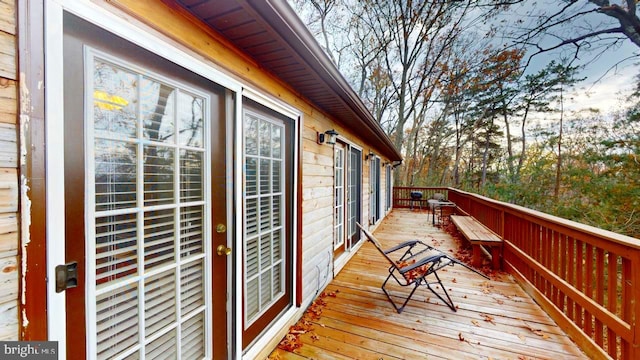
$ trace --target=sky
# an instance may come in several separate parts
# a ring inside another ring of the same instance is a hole
[[[629,40],[625,38],[619,45],[602,51],[595,45],[593,50],[581,50],[575,63],[585,65],[578,76],[587,78],[575,87],[565,108],[569,110],[577,110],[589,108],[596,108],[604,112],[619,109],[622,105],[621,99],[627,96],[634,87],[637,75],[640,74],[639,57],[640,49]],[[495,20],[508,31],[515,29],[520,26],[534,27],[538,18],[531,15],[542,14],[548,14],[557,12],[567,2],[554,0],[533,1],[533,0],[512,8],[511,12]],[[619,26],[616,20],[602,14],[590,14],[582,17],[580,21],[575,21],[564,27],[557,27],[555,31],[559,36],[573,37],[594,29],[610,28]],[[558,59],[562,56],[573,56],[575,47],[566,45],[558,51],[545,53],[534,56],[529,71],[534,72],[540,69],[548,62],[553,59]],[[596,7],[585,0],[581,0],[570,10],[575,11],[586,11]],[[558,43],[558,38],[550,35],[542,39],[541,44],[547,47],[552,46]],[[600,44],[611,44],[611,42],[603,42]]]

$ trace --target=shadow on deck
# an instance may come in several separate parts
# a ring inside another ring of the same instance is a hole
[[[457,359],[587,359],[585,355],[531,298],[515,282],[509,275],[503,273],[495,275],[489,281],[460,266],[450,267],[438,271],[459,311],[453,312],[425,287],[421,287],[401,314],[397,314],[380,288],[388,273],[386,262],[368,241],[330,284],[288,336],[269,357],[273,359],[417,359],[434,358]],[[440,249],[455,254],[457,247],[453,237],[432,225],[427,213],[404,210],[394,210],[374,233],[385,249],[408,239],[419,239]],[[406,294],[408,289],[398,287],[394,290]]]

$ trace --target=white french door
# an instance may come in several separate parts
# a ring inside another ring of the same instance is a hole
[[[336,143],[334,150],[334,251],[344,250],[345,234],[346,203],[345,202],[347,196],[346,189],[346,157],[345,145],[341,143]]]
[[[362,222],[361,218],[362,214],[362,151],[354,147],[348,147],[347,178],[347,192],[348,196],[347,201],[347,247],[351,248],[361,240],[360,232],[356,225],[356,222]]]
[[[276,318],[292,305],[293,271],[293,235],[292,230],[293,218],[291,202],[293,198],[293,156],[292,125],[291,120],[247,99],[243,104],[243,197],[244,219],[242,238],[243,246],[243,348],[247,348]]]
[[[226,164],[226,97],[224,88],[196,74],[71,14],[64,12],[62,20],[64,31],[64,175],[65,261],[78,263],[78,285],[65,290],[66,343],[67,357],[99,359],[152,358],[190,359],[207,357],[224,358],[228,355],[227,330],[227,261],[225,256],[213,257],[212,246],[227,244],[227,233],[212,231],[212,224],[226,224],[227,171]],[[222,325],[213,328],[213,320]]]
[[[375,224],[380,218],[380,158],[376,156],[369,160],[370,166],[370,223]]]

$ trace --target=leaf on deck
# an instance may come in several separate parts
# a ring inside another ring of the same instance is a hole
[[[544,339],[549,339],[550,337],[548,334],[544,333],[542,329],[537,329],[533,327],[529,324],[525,322],[523,323],[526,325],[522,326],[527,329],[533,333],[534,334],[543,338]]]
[[[302,347],[302,343],[297,335],[291,334],[287,334],[280,343],[279,342],[278,348],[283,350],[285,351],[292,352],[297,349],[301,347]]]
[[[488,282],[489,281],[484,281],[481,285],[483,293],[488,294],[492,293],[491,292],[491,289],[495,287]]]
[[[278,345],[278,348],[285,351],[291,352],[303,346],[303,344],[299,338],[300,335],[309,333],[312,340],[319,340],[319,336],[311,331],[313,330],[313,321],[317,321],[320,317],[324,307],[328,304],[322,299],[328,297],[336,297],[336,295],[339,291],[327,293],[323,292],[316,300],[314,300],[307,310],[304,316],[294,325],[290,327],[289,332],[281,341]],[[320,325],[324,327],[321,323]]]
[[[496,325],[496,323],[494,321],[494,317],[486,314],[481,314],[482,318],[483,316],[484,321],[489,322],[494,325]]]
[[[471,320],[472,324],[476,325],[474,326],[480,327],[480,325],[478,321],[476,320],[472,320],[472,322]]]

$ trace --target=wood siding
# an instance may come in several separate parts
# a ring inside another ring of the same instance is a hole
[[[17,82],[16,9],[15,0],[0,0],[0,340],[19,340],[18,317],[19,270],[18,243],[18,220],[17,216],[18,206],[18,166],[17,127]]]

